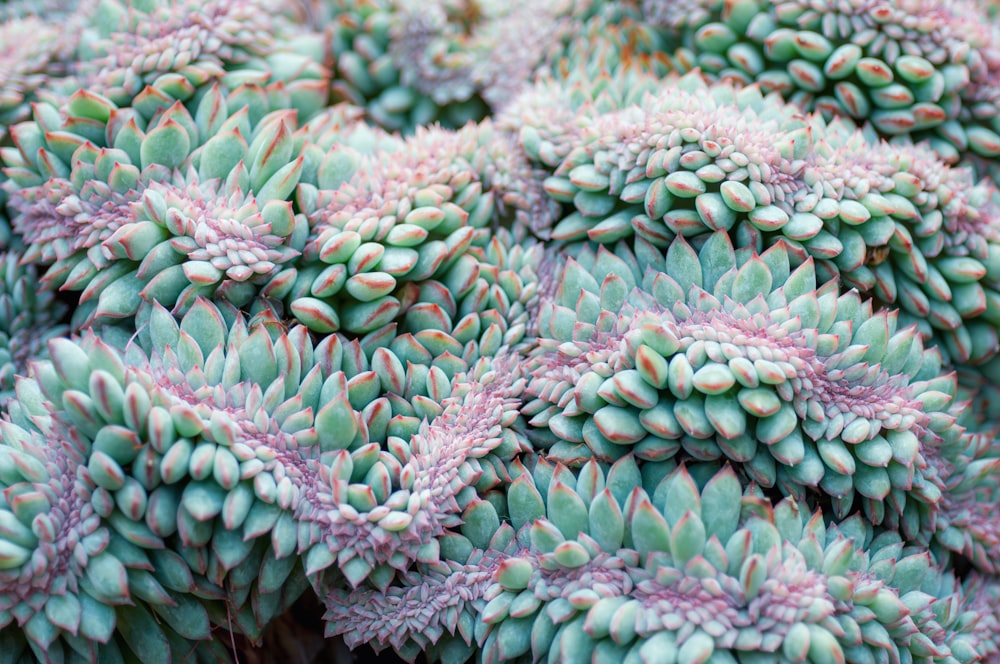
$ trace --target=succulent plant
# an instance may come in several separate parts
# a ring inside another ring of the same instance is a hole
[[[46,399],[39,382],[28,378],[18,383],[18,397],[2,425],[3,487],[3,569],[0,587],[3,631],[9,633],[12,623],[22,630],[37,660],[53,661],[74,653],[87,659],[120,660],[122,647],[150,661],[169,661],[172,653],[193,651],[191,642],[211,639],[207,609],[192,596],[170,593],[184,576],[171,577],[177,570],[164,546],[141,519],[146,502],[145,489],[134,479],[126,478],[112,455],[137,455],[139,438],[124,427],[124,393],[110,384],[125,373],[124,362],[106,346],[91,336],[85,351],[64,338],[50,341],[51,362],[34,366],[45,373],[46,388],[58,391],[54,399],[68,393],[65,409]],[[88,389],[109,398],[96,405],[90,394],[61,382],[71,367],[81,370],[70,379],[74,387]],[[161,580],[153,576],[154,562]]]
[[[303,171],[304,158],[295,155],[297,109],[304,114],[323,105],[316,86],[307,79],[287,88],[279,82],[263,87],[251,82],[227,89],[215,84],[205,91],[191,109],[152,89],[131,108],[121,109],[105,98],[80,91],[68,102],[69,116],[63,121],[53,106],[36,105],[34,121],[15,126],[14,135],[18,148],[5,149],[14,230],[25,239],[27,260],[50,264],[43,279],[49,286],[82,291],[77,324],[102,316],[133,316],[144,293],[171,306],[200,294],[213,295],[219,289],[236,304],[244,304],[273,273],[274,260],[281,264],[301,249],[308,229],[304,217],[293,215],[289,199]],[[47,142],[53,124],[65,128],[54,143]],[[258,270],[251,277],[240,266]],[[218,255],[231,249],[234,259]],[[212,220],[196,221],[210,211]]]
[[[62,320],[66,313],[66,307],[57,301],[50,292],[36,290],[37,270],[31,265],[23,266],[19,264],[22,255],[16,252],[4,252],[0,257],[0,266],[2,273],[0,280],[0,400],[4,401],[14,396],[15,376],[26,374],[28,359],[40,357],[48,340],[65,335],[69,330]]]
[[[889,306],[900,307],[910,321],[918,323],[925,338],[939,340],[953,362],[986,362],[1000,350],[994,306],[996,274],[995,257],[1000,256],[995,188],[985,183],[974,184],[969,169],[950,169],[930,151],[919,147],[889,145],[837,121],[827,124],[816,116],[802,116],[774,96],[762,97],[757,88],[707,87],[696,77],[687,76],[654,96],[583,125],[587,107],[576,121],[561,121],[569,136],[551,136],[524,125],[519,136],[529,154],[566,153],[545,186],[551,196],[575,209],[548,232],[552,239],[568,242],[584,239],[609,244],[635,235],[663,248],[676,236],[692,238],[719,230],[729,231],[737,244],[760,251],[782,238],[798,262],[812,255],[821,280],[836,278]],[[573,144],[572,152],[556,146]]]
[[[650,0],[641,3],[648,19],[672,36],[679,47],[672,60],[681,72],[696,67],[711,77],[746,84],[757,81],[767,92],[776,91],[807,110],[818,110],[828,117],[843,116],[870,123],[884,136],[911,136],[915,139],[929,138],[949,161],[966,152],[985,153],[995,149],[989,131],[972,110],[987,87],[987,54],[995,42],[984,11],[976,3],[960,0],[925,4],[895,0],[874,4],[861,1],[808,3],[798,0],[749,0],[742,2],[701,1],[684,4]]]
[[[804,500],[808,487],[830,495],[834,514],[846,518],[859,497],[871,522],[902,528],[908,537],[930,534],[942,487],[931,457],[954,455],[960,433],[947,409],[955,384],[940,374],[940,359],[924,351],[914,327],[898,328],[895,316],[875,311],[853,291],[838,297],[834,281],[818,288],[812,260],[791,271],[786,248],[780,243],[759,257],[734,254],[728,235],[718,230],[697,251],[681,237],[670,243],[664,267],[620,259],[601,247],[597,252],[582,252],[557,276],[561,287],[555,299],[540,306],[538,350],[531,352],[529,395],[536,398],[523,409],[533,425],[543,428],[538,440],[550,437],[549,457],[572,463],[594,456],[609,463],[632,451],[640,460],[659,461],[679,455],[699,460],[731,459],[756,483]]]
[[[266,57],[280,50],[279,44],[289,47],[301,46],[304,38],[288,19],[283,21],[271,0],[212,0],[206,3],[181,0],[145,2],[138,6],[116,0],[103,0],[83,36],[76,71],[76,85],[106,97],[120,105],[125,105],[148,85],[157,87],[185,82],[197,87],[219,79],[229,70],[237,69],[256,58]]]
[[[867,661],[883,650],[904,661],[973,661],[976,655],[968,637],[957,632],[959,584],[938,569],[926,551],[908,549],[889,533],[875,537],[859,516],[837,525],[825,525],[822,512],[808,513],[792,498],[772,504],[751,487],[744,491],[736,474],[727,466],[714,473],[710,464],[641,473],[630,456],[605,469],[590,461],[577,473],[541,462],[512,483],[507,501],[522,550],[504,559],[485,593],[483,661],[530,661],[546,654],[558,661],[581,661],[592,657],[609,661],[644,662],[655,656],[686,662],[739,661]]]
[[[436,283],[450,295],[452,313],[472,314],[484,299],[476,277],[485,270],[489,225],[505,220],[539,221],[554,212],[533,169],[506,138],[486,124],[453,131],[439,129],[421,130],[401,144],[365,156],[349,149],[333,149],[320,167],[318,188],[303,186],[298,198],[310,221],[311,233],[303,251],[302,268],[288,298],[291,313],[315,331],[368,333],[409,312],[412,305],[426,299]],[[532,294],[519,286],[506,296],[512,301]],[[522,269],[520,265],[497,266],[506,271]]]
[[[0,2],[0,157],[0,662],[235,661],[299,619],[339,644],[429,662],[762,662],[964,664],[998,659],[1000,545],[1000,190],[983,175],[998,175],[1000,35],[993,0],[712,0],[601,2],[346,0],[129,0]]]
[[[591,2],[568,3],[557,0],[501,2],[490,0],[436,0],[432,3],[409,0],[334,0],[322,8],[333,28],[330,46],[336,61],[334,91],[337,98],[366,108],[372,121],[388,129],[412,131],[415,127],[437,122],[456,128],[471,120],[479,120],[507,101],[533,74],[536,67],[555,58],[575,26],[574,17],[586,14]]]

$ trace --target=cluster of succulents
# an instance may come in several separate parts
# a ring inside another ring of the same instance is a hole
[[[306,601],[320,607],[323,637],[416,661],[467,662],[902,662],[952,664],[1000,661],[1000,42],[995,5],[987,0],[622,0],[435,0],[212,0],[57,0],[0,5],[0,662],[236,661]]]
[[[948,159],[974,155],[990,158],[1000,155],[1000,136],[994,123],[996,112],[997,39],[1000,34],[982,2],[960,0],[929,3],[905,2],[807,2],[800,0],[747,0],[738,2],[706,1],[679,4],[668,0],[645,0],[640,4],[647,19],[665,33],[674,65],[681,70],[699,69],[713,78],[735,81],[742,85],[757,82],[765,92],[777,92],[807,110],[869,123],[883,136],[927,139]]]

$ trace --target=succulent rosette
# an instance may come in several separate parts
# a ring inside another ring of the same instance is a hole
[[[586,23],[586,29],[577,33],[567,45],[564,54],[549,66],[541,68],[531,84],[506,100],[495,115],[495,126],[518,137],[523,151],[546,171],[554,171],[571,150],[583,140],[582,132],[603,113],[639,103],[647,93],[659,88],[659,79],[667,75],[669,68],[660,55],[656,33],[636,21],[628,6],[605,5],[599,14]],[[528,225],[538,237],[548,239],[550,215],[536,215]]]
[[[776,487],[800,500],[817,489],[831,498],[833,513],[846,518],[858,499],[871,523],[900,529],[909,538],[926,538],[932,533],[943,486],[933,458],[951,459],[964,444],[949,407],[956,388],[954,378],[942,375],[940,356],[924,348],[914,327],[899,328],[895,314],[875,310],[854,291],[839,295],[834,281],[818,288],[812,260],[791,270],[787,248],[780,243],[759,256],[734,253],[728,235],[719,231],[697,250],[681,237],[670,243],[665,266],[633,257],[619,258],[602,248],[570,260],[558,276],[559,293],[540,307],[538,348],[531,353],[528,395],[536,398],[523,409],[531,424],[541,428],[536,445],[550,444],[548,456],[576,464],[592,455],[610,462],[632,451],[638,458],[656,461],[677,456],[702,460],[729,459],[762,487]]]
[[[881,656],[883,648],[903,660],[975,661],[976,655],[968,637],[959,636],[958,585],[925,551],[907,548],[891,534],[876,535],[859,517],[828,525],[819,511],[811,514],[792,498],[773,504],[752,487],[744,489],[731,468],[714,471],[711,464],[645,476],[627,456],[605,472],[595,466],[584,467],[577,476],[558,466],[518,477],[508,494],[513,524],[524,524],[519,540],[525,549],[502,563],[486,596],[491,602],[482,610],[482,621],[492,626],[484,644],[484,661],[503,661],[547,652],[558,661],[575,661],[592,656],[618,661],[641,660],[666,652],[683,662],[730,661],[864,661]]]
[[[397,23],[393,0],[338,0],[330,4],[330,48],[335,59],[333,93],[335,98],[365,108],[372,121],[389,130],[408,130],[437,121],[450,126],[460,126],[470,120],[478,120],[486,115],[487,109],[481,99],[472,98],[473,88],[461,78],[469,76],[467,72],[454,72],[455,81],[441,89],[438,95],[459,102],[455,104],[443,104],[415,89],[412,84],[401,80],[401,64],[390,50]],[[431,12],[438,18],[444,14],[439,3],[430,3]],[[450,50],[442,37],[445,52]],[[426,39],[433,39],[433,32]],[[460,51],[455,57],[463,57]]]
[[[461,310],[464,316],[476,312],[485,302],[479,275],[493,269],[521,271],[522,265],[505,267],[488,262],[489,225],[520,220],[523,225],[555,213],[541,188],[541,178],[511,142],[486,124],[453,131],[438,128],[420,129],[403,143],[365,154],[354,149],[333,148],[319,167],[318,187],[300,186],[298,199],[309,218],[312,231],[302,255],[302,267],[288,297],[289,310],[296,318],[318,332],[368,333],[423,305],[438,302],[435,289],[451,302],[449,318]],[[510,283],[514,289],[506,297],[526,303],[532,292]],[[540,260],[540,246],[529,254]],[[450,325],[434,327],[450,332]]]
[[[964,93],[983,65],[982,50],[990,44],[987,15],[975,2],[959,0],[930,3],[891,0],[887,2],[810,3],[798,0],[746,0],[739,2],[704,1],[680,4],[655,0],[642,3],[648,19],[674,37],[680,47],[672,59],[681,72],[697,67],[708,76],[745,85],[757,82],[768,92],[776,91],[803,109],[821,111],[826,117],[843,116],[872,124],[882,136],[933,137],[934,146],[950,161],[979,143],[990,143],[981,130],[965,123],[969,115]]]
[[[1000,133],[998,84],[1000,34],[992,23],[989,3],[957,1],[925,3],[892,0],[888,2],[808,3],[797,0],[729,3],[706,1],[681,3],[653,0],[641,3],[648,22],[662,29],[664,39],[681,45],[670,60],[681,73],[697,67],[705,76],[742,85],[757,83],[767,92],[776,91],[804,110],[821,112],[827,119],[837,116],[872,125],[882,137],[898,137],[917,141],[926,139],[949,164],[960,159],[975,165],[979,174],[990,174],[996,182],[996,168],[990,162],[1000,154]]]
[[[252,178],[240,163],[225,184],[213,179],[202,182],[193,174],[170,183],[152,183],[143,192],[141,200],[132,204],[130,217],[101,245],[109,265],[130,264],[134,271],[117,270],[124,273],[117,281],[89,290],[98,296],[90,317],[124,318],[134,316],[143,299],[185,309],[199,296],[223,299],[239,306],[246,305],[263,290],[281,288],[278,278],[282,267],[301,253],[295,247],[297,225],[300,229],[298,247],[305,236],[306,220],[293,214],[291,202],[281,199],[288,194],[297,174],[293,168],[277,176],[285,190],[271,199],[272,189],[259,188],[261,199],[251,193]],[[91,308],[85,305],[77,310],[79,315]],[[71,275],[67,283],[77,286]],[[295,167],[301,165],[300,161],[287,164]]]
[[[496,116],[496,126],[517,136],[522,149],[534,161],[550,172],[555,171],[567,156],[580,142],[586,127],[595,121],[602,113],[617,110],[640,102],[647,93],[656,91],[659,87],[659,79],[641,67],[623,67],[614,78],[580,67],[567,71],[564,77],[540,75],[535,83],[512,99]],[[544,238],[548,230],[536,226],[531,230]]]
[[[125,514],[145,507],[145,493],[135,480],[128,481],[110,455],[137,455],[139,439],[116,422],[123,420],[123,392],[103,392],[109,399],[97,405],[85,391],[91,383],[98,392],[126,372],[122,359],[92,336],[85,351],[66,338],[50,341],[52,361],[33,365],[45,374],[46,386],[68,395],[61,406],[47,399],[37,379],[22,379],[17,386],[18,397],[2,424],[3,492],[3,570],[0,574],[0,628],[9,636],[13,625],[22,630],[33,655],[42,662],[75,655],[90,660],[120,660],[127,649],[147,661],[170,661],[172,654],[194,652],[200,641],[212,648],[208,610],[190,594],[175,592],[185,576],[170,576],[177,568],[168,564],[178,554],[162,550],[164,544],[141,522],[129,522]],[[82,369],[81,361],[94,370],[75,374],[72,388],[61,380],[71,369]],[[126,505],[125,498],[139,500]]]
[[[528,81],[537,67],[554,59],[563,50],[563,42],[574,32],[576,19],[588,13],[590,2],[568,3],[551,0],[540,2],[449,1],[415,2],[408,0],[365,0],[361,2],[337,0],[325,8],[333,26],[330,45],[335,61],[334,97],[365,108],[373,122],[388,129],[409,132],[416,127],[438,122],[451,127],[459,127],[471,120],[480,120],[508,100],[511,95]],[[510,41],[511,34],[518,34],[518,40]]]
[[[248,150],[263,117],[273,112],[288,120],[297,114],[296,122],[306,122],[323,108],[326,96],[324,79],[305,61],[302,67],[282,72],[292,78],[288,81],[269,71],[249,70],[228,74],[221,82],[198,90],[186,81],[171,80],[171,86],[147,87],[132,100],[129,107],[120,107],[108,99],[81,89],[66,101],[63,114],[54,104],[35,104],[32,120],[12,127],[15,148],[4,148],[2,154],[11,183],[5,186],[12,195],[10,205],[22,220],[15,220],[15,230],[24,236],[32,259],[48,263],[65,256],[67,248],[53,246],[65,239],[71,251],[89,248],[107,236],[85,227],[90,215],[121,216],[116,208],[134,201],[146,182],[169,179],[173,170],[194,166],[205,179],[226,177],[242,158],[249,169]],[[113,222],[109,220],[93,224],[101,229]],[[204,168],[201,164],[201,155],[211,153]],[[66,209],[58,208],[66,200]]]
[[[222,78],[227,71],[244,67],[253,60],[302,47],[307,41],[307,35],[278,13],[276,5],[267,0],[213,0],[206,2],[156,0],[139,6],[113,0],[103,0],[82,36],[75,71],[75,86],[103,95],[123,107],[148,86],[175,85],[180,81],[198,87]]]
[[[406,370],[387,344],[376,348],[370,362],[361,345],[332,335],[315,347],[301,325],[287,332],[266,310],[249,321],[235,310],[199,300],[178,323],[156,304],[139,339],[150,351],[131,345],[123,355],[95,337],[50,343],[51,362],[35,363],[33,377],[19,383],[15,422],[4,430],[7,475],[34,481],[45,473],[21,458],[42,457],[24,441],[69,439],[73,449],[52,448],[52,462],[67,465],[60,473],[85,486],[72,490],[81,506],[67,506],[50,497],[51,510],[37,499],[5,527],[6,568],[20,571],[32,558],[31,528],[23,523],[48,510],[74,527],[82,514],[87,532],[66,539],[71,545],[94,532],[92,557],[120,540],[112,555],[103,556],[96,599],[112,606],[139,598],[185,639],[209,639],[210,621],[258,638],[262,627],[307,589],[306,577],[333,565],[354,585],[370,577],[382,588],[415,560],[436,561],[437,535],[490,504],[462,488],[474,486],[484,494],[506,476],[503,463],[528,446],[510,428],[518,418],[516,397],[524,383],[511,359],[475,361],[454,383],[439,365]],[[36,619],[48,631],[28,635],[45,648],[64,624],[71,635],[78,631],[80,602],[74,602],[54,622]],[[46,602],[46,592],[24,591],[14,573],[4,595],[6,601]],[[86,633],[85,639],[106,643],[116,624],[106,609],[100,616],[105,635]],[[166,634],[155,657],[172,651]],[[125,573],[126,561],[141,571]],[[81,562],[74,579],[86,574]]]
[[[688,76],[667,85],[638,104],[602,115],[583,130],[570,128],[572,141],[555,142],[524,127],[520,136],[528,152],[572,147],[545,185],[547,193],[573,209],[548,232],[555,241],[571,242],[585,239],[610,244],[624,238],[640,237],[663,248],[676,236],[691,238],[723,229],[731,234],[736,245],[761,250],[780,239],[785,241],[797,262],[811,255],[822,280],[835,278],[888,306],[901,308],[909,321],[919,324],[926,340],[942,342],[951,362],[985,363],[1000,350],[996,296],[1000,265],[1000,222],[993,185],[973,182],[970,169],[952,169],[927,148],[888,144],[838,121],[827,124],[816,116],[804,116],[774,96],[762,97],[758,88],[707,87],[696,77]]]
[[[29,360],[44,354],[47,341],[67,334],[68,329],[63,320],[67,308],[56,301],[51,292],[37,290],[38,274],[33,265],[20,265],[21,254],[16,252],[4,252],[0,257],[0,338],[0,400],[5,401],[14,396],[15,375],[26,375]]]
[[[81,91],[70,100],[65,120],[51,106],[35,105],[35,121],[18,125],[14,131],[17,148],[5,150],[15,228],[26,244],[26,260],[50,264],[44,278],[48,287],[82,291],[76,320],[79,325],[99,317],[117,318],[134,315],[143,296],[187,307],[196,295],[218,295],[241,305],[279,277],[280,267],[299,254],[309,231],[305,217],[294,213],[290,199],[306,165],[300,150],[307,137],[297,132],[297,106],[307,115],[307,97],[291,93],[280,82],[263,88],[252,81],[229,90],[216,84],[205,91],[190,111],[182,102],[154,93],[123,110],[104,98]],[[287,277],[271,289],[287,287]]]

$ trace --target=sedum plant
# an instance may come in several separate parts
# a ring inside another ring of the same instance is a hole
[[[351,649],[365,648],[410,662],[738,662],[967,664],[997,659],[1000,499],[1000,194],[988,176],[997,171],[995,8],[987,0],[824,4],[757,0],[666,2],[303,0],[285,5],[264,0],[55,0],[0,6],[0,159],[2,166],[0,285],[0,662],[243,661],[290,625]]]

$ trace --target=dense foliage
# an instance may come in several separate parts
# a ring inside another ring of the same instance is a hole
[[[236,642],[256,645],[307,597],[321,603],[326,638],[416,661],[676,663],[963,663],[1000,661],[1000,24],[990,0],[298,0],[10,0],[0,10],[0,663],[232,661]]]

